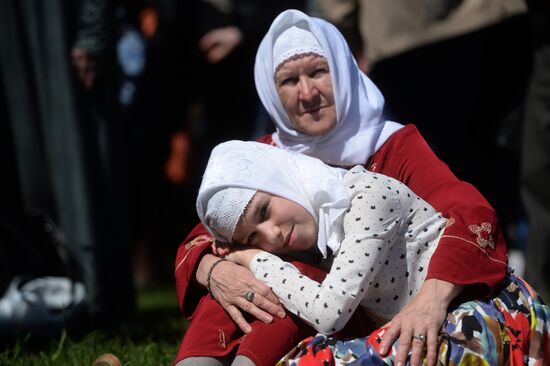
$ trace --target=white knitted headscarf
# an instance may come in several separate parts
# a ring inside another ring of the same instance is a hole
[[[325,53],[317,40],[312,33],[304,29],[295,26],[291,26],[278,36],[274,44],[273,49],[273,75],[279,67],[279,66],[294,56],[304,54],[315,54],[319,56],[325,57]]]
[[[244,188],[229,188],[224,190],[216,192],[210,199],[207,209],[206,217],[208,222],[208,226],[212,228],[214,235],[218,240],[226,242],[231,242],[233,237],[236,226],[245,209],[257,191]]]
[[[201,221],[217,240],[232,242],[233,231],[226,230],[239,220],[246,203],[235,208],[224,202],[229,190],[237,189],[246,192],[244,198],[259,190],[288,199],[302,206],[313,216],[318,226],[318,248],[325,257],[328,246],[333,252],[337,251],[343,237],[343,229],[342,225],[343,215],[350,205],[350,199],[342,181],[345,170],[328,166],[318,159],[257,142],[229,141],[216,146],[211,153],[198,194],[196,206],[198,215]],[[237,201],[242,202],[249,201],[248,197]]]
[[[286,10],[276,18],[259,46],[255,63],[255,82],[257,91],[264,106],[277,127],[273,139],[278,146],[290,150],[304,153],[319,158],[327,163],[340,166],[348,166],[365,163],[372,154],[386,141],[389,136],[403,126],[382,118],[384,99],[378,88],[359,68],[342,34],[331,24],[321,19],[311,17],[297,10]],[[308,136],[296,130],[282,104],[275,85],[274,76],[275,65],[279,59],[275,45],[280,36],[293,27],[301,29],[311,34],[320,46],[329,65],[336,109],[337,119],[336,126],[327,134],[320,136]]]

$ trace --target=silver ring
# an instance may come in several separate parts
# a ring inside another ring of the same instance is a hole
[[[250,302],[252,302],[254,298],[255,294],[253,291],[247,291],[245,295],[245,299],[249,301]]]
[[[418,341],[422,342],[426,341],[426,336],[423,334],[417,334],[419,335],[415,335],[414,334],[413,339],[419,340]]]

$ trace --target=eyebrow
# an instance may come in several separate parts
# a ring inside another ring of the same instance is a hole
[[[279,69],[278,69],[274,75],[274,79],[277,81],[279,77],[282,78],[286,77],[295,73],[295,70],[291,70],[285,69],[283,64],[283,66]],[[327,59],[321,58],[323,59],[317,59],[313,61],[312,62],[310,67],[312,68],[325,67],[330,71],[330,67]]]

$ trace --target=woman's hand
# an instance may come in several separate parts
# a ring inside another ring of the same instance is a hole
[[[409,304],[386,325],[388,327],[383,338],[380,349],[384,356],[390,349],[395,340],[399,338],[396,357],[394,361],[396,366],[401,366],[405,364],[410,349],[411,353],[410,364],[414,366],[422,364],[422,354],[425,346],[427,346],[426,365],[431,366],[436,364],[438,349],[438,334],[447,315],[447,309],[452,299],[458,295],[463,287],[448,282],[435,279],[428,279],[423,285],[418,293]]]
[[[237,46],[243,42],[244,36],[240,29],[235,26],[227,26],[229,27],[216,28],[206,33],[199,41],[199,48],[203,53],[208,62],[215,64],[220,62],[228,56]]]
[[[85,90],[91,90],[95,82],[98,72],[99,58],[95,55],[86,50],[81,48],[75,47],[71,52],[72,63],[76,70],[78,78]]]
[[[210,282],[210,288],[213,296],[222,306],[243,332],[248,333],[252,330],[242,313],[242,309],[265,323],[271,323],[274,315],[281,318],[285,317],[284,309],[275,295],[267,285],[255,278],[253,274],[246,268],[230,261],[223,261],[215,266],[211,273]],[[202,259],[197,270],[196,277],[198,282],[204,286],[206,286],[208,272],[215,261],[220,258],[213,255],[207,254]],[[254,293],[253,301],[248,301],[245,297],[250,290]]]

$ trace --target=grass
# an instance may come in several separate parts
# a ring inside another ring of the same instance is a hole
[[[186,324],[179,311],[173,287],[142,290],[138,291],[137,316],[133,322],[123,324],[111,331],[94,331],[76,339],[71,338],[65,331],[56,339],[48,344],[37,347],[29,343],[30,335],[0,347],[0,365],[5,366],[53,365],[90,366],[99,355],[106,353],[115,354],[121,361],[123,366],[152,365],[170,365],[183,334]]]

